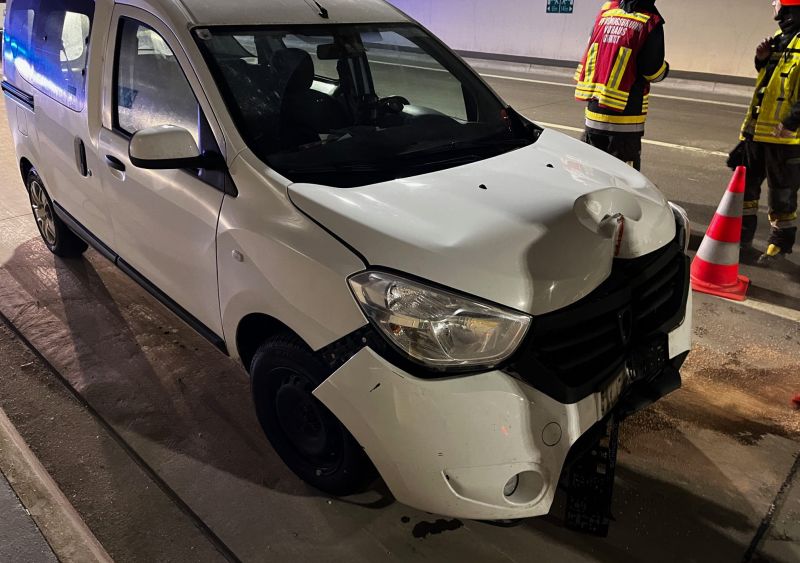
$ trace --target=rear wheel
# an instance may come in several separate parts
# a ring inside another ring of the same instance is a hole
[[[303,480],[320,490],[333,495],[342,496],[362,491],[376,477],[376,472],[365,452],[339,420],[313,395],[314,389],[328,377],[329,370],[297,337],[282,335],[273,338],[264,343],[255,354],[250,369],[257,414],[262,427],[273,447],[289,468]]]
[[[48,248],[53,254],[65,258],[73,258],[81,256],[88,247],[86,243],[71,231],[55,213],[52,202],[39,175],[35,170],[31,170],[26,181],[32,211],[42,238]]]

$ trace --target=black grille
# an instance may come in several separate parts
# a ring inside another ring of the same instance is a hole
[[[653,341],[657,335],[667,333],[681,323],[685,312],[684,306],[688,289],[688,258],[674,242],[653,253],[633,260],[615,260],[610,277],[587,297],[567,308],[535,318],[530,332],[521,350],[506,369],[557,399],[566,402],[574,402],[596,391],[605,380],[617,373],[635,349]]]

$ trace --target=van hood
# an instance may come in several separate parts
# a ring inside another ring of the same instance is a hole
[[[288,192],[295,205],[363,255],[371,267],[381,267],[403,272],[530,314],[539,315],[567,306],[587,295],[609,276],[615,254],[620,258],[633,258],[655,251],[675,238],[675,219],[666,199],[643,175],[613,157],[558,132],[546,129],[535,144],[482,161],[433,173],[355,188],[339,188],[310,184],[291,184]]]

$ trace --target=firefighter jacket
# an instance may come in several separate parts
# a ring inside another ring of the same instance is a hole
[[[577,85],[575,92],[576,99],[589,102],[586,111],[586,127],[604,132],[643,134],[647,112],[650,83],[663,80],[669,70],[664,58],[663,20],[658,13],[642,12],[627,12],[621,8],[619,0],[604,3],[596,20],[587,50],[575,74]]]
[[[800,33],[796,33],[783,48],[774,49],[767,63],[761,66],[754,95],[749,110],[742,127],[742,138],[750,138],[759,142],[792,145],[800,145]],[[796,133],[792,137],[780,138],[773,135],[775,129],[782,122],[785,128]],[[777,44],[782,33],[778,32],[772,44]]]

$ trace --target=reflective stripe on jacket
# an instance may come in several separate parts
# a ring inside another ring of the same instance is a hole
[[[637,59],[650,34],[663,23],[659,15],[647,13],[629,13],[620,8],[617,0],[603,5],[596,21],[587,50],[575,74],[576,83],[575,98],[581,101],[596,100],[600,110],[611,110],[611,112],[586,111],[587,126],[595,129],[633,132],[643,131],[646,117],[649,84],[645,85],[642,115],[617,116],[612,113],[625,111],[633,87],[639,78]],[[669,68],[664,61],[655,73],[643,78],[649,82],[656,82],[664,78]]]
[[[761,69],[758,77],[756,90],[742,128],[742,137],[751,136],[754,141],[779,144],[800,145],[800,127],[792,137],[780,138],[773,135],[774,129],[788,118],[793,108],[800,100],[800,34],[797,34],[782,51],[773,52],[770,62]],[[774,65],[771,77],[766,75]]]

